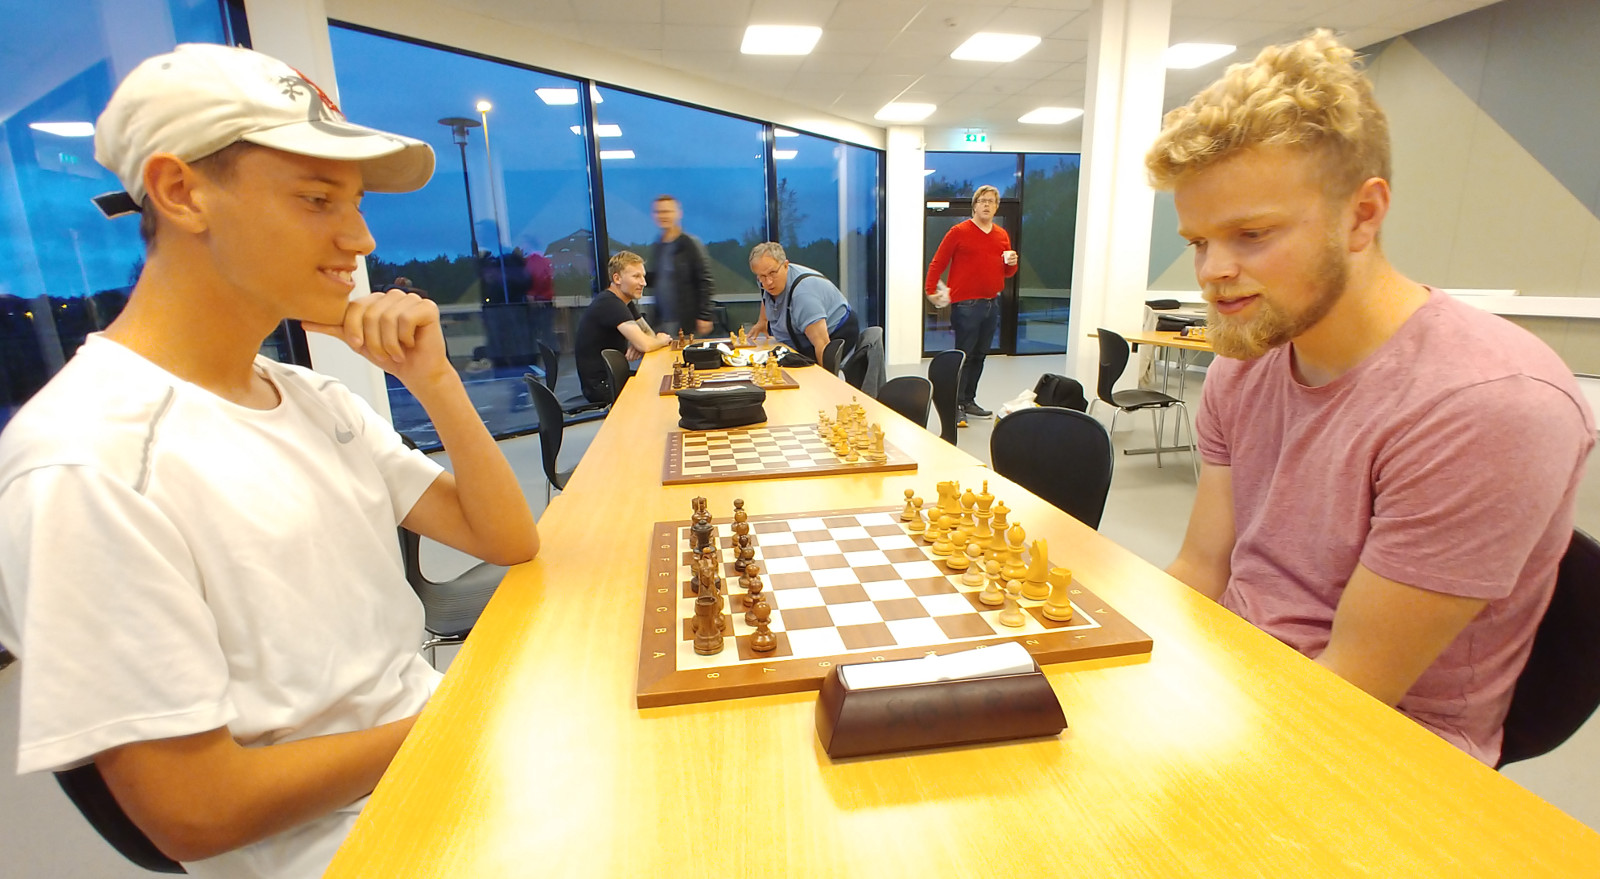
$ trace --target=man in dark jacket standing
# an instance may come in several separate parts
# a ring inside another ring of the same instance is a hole
[[[654,218],[663,233],[651,249],[648,270],[648,283],[656,292],[656,329],[674,336],[679,329],[704,337],[712,332],[711,302],[714,291],[707,252],[698,238],[684,232],[681,225],[682,209],[676,198],[663,194],[654,201]]]

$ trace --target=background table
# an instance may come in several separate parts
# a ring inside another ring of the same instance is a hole
[[[677,422],[674,401],[654,393],[671,352],[648,354],[569,484],[541,520],[541,556],[511,571],[361,816],[329,876],[1206,876],[1570,876],[1600,874],[1600,836],[1096,533],[995,475],[971,457],[863,397],[862,404],[920,464],[917,473],[660,487],[663,437]],[[893,504],[907,486],[932,497],[934,482],[954,478],[973,485],[985,478],[1032,535],[1049,538],[1052,556],[1155,639],[1151,655],[1046,667],[1071,727],[1056,738],[831,762],[816,742],[813,692],[638,710],[633,699],[650,523],[686,517],[691,497],[703,493],[718,512],[742,496],[753,514]],[[814,419],[817,407],[847,401],[855,391],[815,367],[796,371],[802,389],[767,397],[773,423]]]

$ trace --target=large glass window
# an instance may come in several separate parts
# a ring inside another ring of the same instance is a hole
[[[1066,352],[1068,312],[1073,271],[1080,162],[1079,154],[1025,154],[1021,230],[1026,249],[1019,249],[1017,354]]]
[[[860,326],[881,325],[882,267],[877,242],[881,188],[878,154],[873,150],[776,128],[774,146],[779,241],[792,261],[819,271],[836,282],[847,298]]]
[[[574,397],[580,393],[570,354],[578,317],[595,290],[595,255],[587,154],[583,137],[579,81],[336,25],[330,30],[342,105],[353,119],[431,142],[438,156],[435,176],[421,191],[401,196],[373,196],[363,203],[378,248],[367,263],[373,288],[396,283],[423,291],[440,305],[449,353],[486,425],[498,436],[527,431],[538,423],[521,376],[531,371],[543,375],[543,346],[565,356],[565,369],[558,368],[557,396]],[[406,390],[390,376],[390,401],[395,427],[425,447],[437,441],[427,415]]]
[[[748,266],[749,249],[768,238],[764,126],[757,122],[599,85],[594,110],[600,153],[609,248],[601,260],[622,249],[644,256],[652,271],[644,305],[653,326],[662,323],[660,293],[664,284],[652,253],[661,235],[653,216],[653,201],[660,195],[672,195],[682,207],[682,230],[700,240],[709,254],[717,313],[715,333],[754,322],[760,293]]]
[[[0,120],[0,427],[73,355],[88,333],[103,329],[121,311],[144,263],[136,216],[108,221],[90,201],[92,196],[121,189],[121,183],[93,159],[93,125],[117,84],[139,62],[183,42],[229,42],[224,12],[219,0],[178,0],[133,4],[104,0],[65,0],[53,3],[8,3],[4,36],[0,38],[0,79],[5,82],[4,116]],[[286,341],[274,338],[264,351],[283,357]]]
[[[926,154],[925,262],[929,262],[946,233],[971,215],[971,195],[979,185],[992,185],[1001,191],[1002,200],[994,222],[1007,230],[1020,259],[1018,273],[999,294],[1000,319],[990,346],[992,353],[1017,354],[1065,353],[1073,262],[1080,156],[1076,154],[959,153],[934,152]],[[949,322],[949,308],[937,309],[925,303],[923,319],[924,355],[952,347],[954,335]]]
[[[970,198],[974,190],[981,185],[995,186],[1004,198],[1017,198],[1019,177],[1016,153],[962,152],[926,152],[924,159],[926,197],[930,199],[943,198]]]

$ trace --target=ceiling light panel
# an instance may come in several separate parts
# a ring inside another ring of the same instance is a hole
[[[936,105],[925,103],[897,102],[890,102],[878,110],[874,117],[880,121],[897,122],[915,122],[924,120],[937,109]]]
[[[1041,42],[1041,37],[1030,35],[980,32],[975,34],[950,54],[950,58],[957,60],[978,61],[1003,63],[1016,60],[1029,52]]]
[[[1204,43],[1177,43],[1168,47],[1163,54],[1163,62],[1167,69],[1193,69],[1201,67],[1233,54],[1237,50],[1235,45]]]
[[[35,122],[29,124],[29,128],[35,130],[62,137],[91,137],[94,133],[93,123],[84,121],[77,122]]]
[[[811,53],[823,33],[819,26],[751,25],[745,31],[740,52],[749,55],[807,55]]]
[[[1018,118],[1019,122],[1029,124],[1045,124],[1049,125],[1062,124],[1073,120],[1083,115],[1083,110],[1076,108],[1050,107],[1040,107]]]

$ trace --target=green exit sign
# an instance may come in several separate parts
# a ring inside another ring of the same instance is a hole
[[[965,135],[965,142],[971,144],[980,144],[987,143],[987,137],[985,132],[967,132]]]

